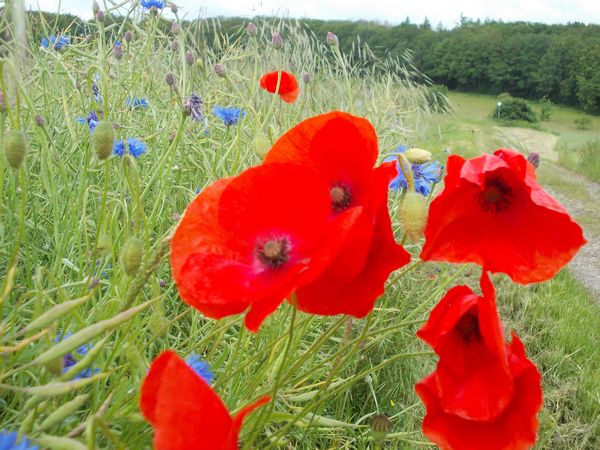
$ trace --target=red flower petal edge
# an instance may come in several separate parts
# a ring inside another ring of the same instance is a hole
[[[511,277],[513,281],[523,284],[548,280],[568,263],[586,241],[578,224],[573,221],[563,207],[537,184],[534,167],[520,154],[512,150],[500,149],[492,155],[487,154],[467,160],[455,155],[449,156],[444,190],[431,202],[425,233],[426,241],[421,253],[422,260],[446,261],[457,263],[473,262],[492,272],[502,272]]]
[[[362,318],[373,309],[376,299],[384,292],[384,284],[390,272],[410,262],[410,255],[395,242],[388,211],[387,196],[389,182],[397,175],[395,167],[392,162],[373,169],[378,153],[376,133],[369,121],[343,112],[334,111],[307,119],[286,132],[275,144],[266,156],[263,164],[295,162],[312,167],[326,180],[332,200],[332,217],[353,206],[362,206],[363,212],[344,242],[336,258],[319,278],[296,291],[297,308],[309,313],[331,315],[343,313]]]
[[[154,447],[158,450],[205,449],[238,450],[238,437],[244,417],[250,412],[271,400],[268,396],[263,397],[242,409],[232,417],[219,397],[206,382],[172,351],[165,351],[154,360],[141,389],[140,407],[144,416],[154,428]]]
[[[285,71],[276,71],[265,74],[260,80],[260,87],[268,91],[268,92],[278,94],[282,100],[288,103],[293,103],[297,98],[299,93],[298,82],[294,75]]]
[[[189,206],[171,241],[171,263],[173,276],[183,300],[209,317],[219,318],[249,310],[244,323],[250,330],[256,331],[266,316],[273,312],[284,299],[300,285],[310,282],[326,268],[337,253],[341,243],[362,211],[360,207],[351,208],[336,217],[330,217],[331,203],[326,184],[313,169],[296,164],[275,164],[248,169],[237,177],[218,181],[204,190]]]

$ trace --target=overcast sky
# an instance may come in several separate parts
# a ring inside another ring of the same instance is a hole
[[[270,15],[327,19],[374,20],[396,24],[402,22],[408,15],[413,23],[421,23],[426,16],[434,27],[441,22],[447,27],[452,27],[458,22],[461,14],[472,19],[494,19],[508,21],[522,20],[549,23],[563,23],[575,21],[587,23],[600,23],[600,0],[415,0],[222,0],[176,0],[175,2],[189,19],[201,16],[218,16],[216,15],[251,17],[257,15]],[[91,16],[91,0],[61,0],[61,10],[87,18]],[[56,12],[58,8],[59,0],[25,0],[26,7]]]

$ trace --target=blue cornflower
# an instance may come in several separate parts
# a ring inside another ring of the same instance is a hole
[[[127,138],[127,152],[136,158],[138,158],[147,151],[147,145],[143,142],[134,138],[129,137],[131,138]],[[113,149],[113,153],[121,157],[125,156],[126,150],[125,140],[121,140],[119,141],[115,141]]]
[[[114,47],[120,47],[122,46],[122,42],[119,40],[115,40],[114,45]]]
[[[45,48],[55,48],[56,50],[60,50],[64,47],[70,44],[70,36],[58,36],[52,35],[47,37],[42,37],[41,41],[41,45]]]
[[[99,122],[98,117],[95,111],[90,111],[90,112],[87,118],[83,117],[79,117],[75,118],[76,121],[82,124],[87,124],[89,128],[90,133],[94,133],[93,132],[98,123]]]
[[[209,365],[196,353],[192,353],[185,360],[188,365],[193,369],[196,374],[205,380],[208,384],[212,383],[214,376],[210,369]]]
[[[431,192],[433,185],[439,182],[441,178],[443,170],[443,166],[433,161],[432,161],[421,164],[411,164],[411,167],[415,184],[415,191],[424,196],[428,196]],[[407,181],[400,168],[400,164],[396,156],[391,155],[391,156],[385,158],[384,161],[396,161],[398,176],[391,181],[389,187],[394,190],[407,189],[408,187]],[[402,145],[397,148],[397,153],[404,153],[406,148]]]
[[[193,93],[186,99],[184,106],[186,113],[191,116],[192,120],[204,122],[204,117],[202,113],[202,109],[203,101],[201,97],[197,94]]]
[[[92,82],[91,85],[94,98],[97,103],[101,103],[103,102],[103,98],[101,94],[100,95],[100,90],[96,82]]]
[[[19,437],[17,432],[11,432],[0,430],[0,450],[39,450],[39,445],[33,445],[26,437],[22,437],[18,443]]]
[[[222,107],[215,105],[213,109],[214,115],[223,121],[225,125],[229,126],[236,125],[239,119],[245,117],[245,111],[241,109],[233,107]]]
[[[132,107],[130,108],[135,109],[139,107],[143,108],[147,108],[148,106],[148,102],[146,98],[132,98],[130,97],[126,99],[127,106]]]
[[[63,358],[63,373],[65,373],[74,365],[78,362],[73,353],[67,353]],[[95,369],[87,367],[74,377],[74,379],[87,378],[99,372],[99,369]],[[75,351],[75,354],[81,358],[87,355],[87,353],[92,349],[92,343],[79,346]],[[60,331],[58,333],[54,340],[57,344],[58,343],[72,335],[72,333],[68,332],[63,335]],[[0,450],[2,449],[0,446]]]
[[[146,9],[150,9],[153,7],[160,9],[164,8],[165,4],[165,2],[161,0],[142,0],[141,2],[141,6]]]

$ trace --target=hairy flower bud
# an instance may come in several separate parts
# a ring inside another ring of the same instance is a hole
[[[249,22],[247,25],[246,30],[248,35],[252,37],[256,37],[258,32],[258,30],[256,26],[253,22]]]
[[[264,158],[270,149],[271,148],[271,144],[269,140],[265,134],[261,130],[256,135],[253,141],[253,146],[256,153],[259,157]]]
[[[400,213],[401,219],[405,232],[412,242],[417,242],[422,238],[426,223],[427,217],[427,207],[425,197],[416,192],[407,192],[402,203]]]
[[[272,44],[275,49],[279,49],[282,48],[283,44],[283,40],[282,37],[279,32],[275,32],[272,36]]]
[[[142,241],[133,237],[127,240],[122,250],[121,257],[121,264],[126,274],[131,277],[136,275],[140,267],[143,255],[144,247]]]
[[[338,37],[333,33],[332,32],[328,32],[326,38],[327,43],[331,46],[338,46],[339,40],[338,42]]]
[[[7,133],[5,144],[5,152],[6,158],[10,166],[15,169],[18,169],[21,165],[27,152],[27,144],[25,135],[22,131],[16,130],[12,130]]]
[[[112,154],[115,138],[115,133],[111,123],[107,121],[100,121],[95,128],[93,135],[93,143],[94,149],[99,160],[105,160]]]
[[[432,155],[429,151],[417,148],[411,148],[405,151],[405,155],[409,162],[413,164],[423,164],[428,162],[432,160]]]

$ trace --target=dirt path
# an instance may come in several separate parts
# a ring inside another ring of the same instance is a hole
[[[569,265],[572,272],[593,295],[600,301],[600,184],[591,181],[584,177],[557,165],[558,156],[554,149],[559,137],[551,134],[525,128],[512,128],[494,127],[501,139],[525,154],[534,151],[539,153],[542,161],[538,172],[541,185],[565,206],[567,210],[583,228],[588,244],[582,248],[578,254]],[[555,237],[560,240],[560,235]]]

